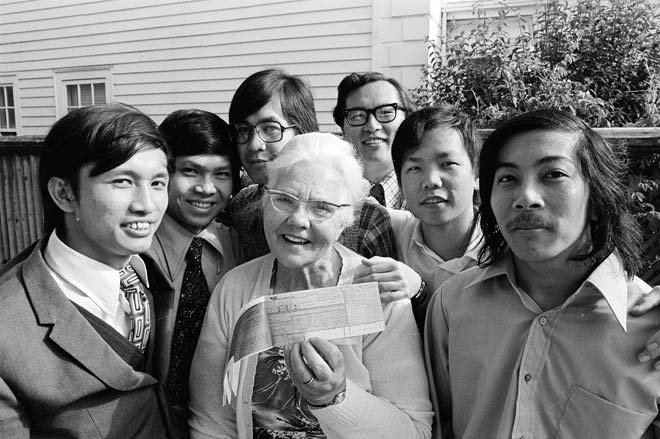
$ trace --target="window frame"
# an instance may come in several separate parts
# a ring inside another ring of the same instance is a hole
[[[103,82],[105,85],[106,104],[113,102],[113,95],[112,78],[113,76],[112,67],[108,66],[91,66],[91,67],[55,70],[53,75],[55,92],[56,118],[58,119],[67,114],[67,85],[74,85],[87,84],[97,82]]]
[[[13,107],[14,110],[15,126],[13,130],[0,128],[0,136],[4,137],[8,132],[16,132],[15,136],[19,136],[22,135],[22,123],[20,107],[19,90],[17,76],[13,75],[0,75],[0,91],[3,92],[1,88],[8,87],[12,87]],[[7,107],[2,107],[3,109]]]

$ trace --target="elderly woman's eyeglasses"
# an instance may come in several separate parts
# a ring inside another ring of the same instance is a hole
[[[237,126],[233,126],[231,130],[232,136],[236,143],[241,144],[247,143],[249,139],[251,131],[254,129],[258,137],[263,141],[269,143],[282,141],[283,136],[283,132],[287,129],[296,127],[296,125],[283,126],[278,121],[262,121],[255,125],[243,124]]]
[[[337,210],[343,207],[350,207],[350,204],[337,204],[325,201],[311,200],[304,201],[291,194],[282,191],[265,188],[268,193],[272,205],[274,209],[280,212],[289,214],[295,212],[298,208],[300,204],[304,204],[311,220],[318,221],[323,221],[333,216]]]
[[[373,114],[376,120],[380,123],[387,123],[393,121],[396,117],[399,106],[397,103],[382,105],[372,109],[356,108],[344,110],[345,117],[349,125],[356,127],[365,125],[369,119],[369,114]],[[402,107],[401,110],[406,111]]]

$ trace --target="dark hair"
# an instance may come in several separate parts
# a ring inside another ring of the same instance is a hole
[[[405,159],[421,145],[424,135],[429,131],[436,129],[455,129],[460,136],[476,175],[478,168],[478,159],[480,151],[480,143],[477,133],[469,116],[453,106],[443,105],[442,106],[426,108],[416,111],[407,116],[398,129],[393,142],[391,151],[395,172],[401,186],[401,170]]]
[[[229,158],[231,166],[233,189],[234,194],[240,190],[240,160],[236,150],[232,145],[229,135],[229,128],[227,123],[214,113],[197,109],[185,109],[175,111],[166,117],[158,128],[166,140],[175,159],[180,156],[203,155],[207,154],[225,156]]]
[[[480,217],[485,243],[479,254],[479,263],[483,266],[499,261],[508,247],[501,233],[490,205],[494,179],[500,150],[515,136],[535,130],[553,131],[579,134],[575,149],[580,171],[589,188],[588,218],[596,218],[590,220],[590,247],[572,256],[572,260],[584,260],[593,268],[612,252],[616,252],[629,277],[635,275],[640,266],[640,250],[641,236],[638,225],[631,212],[631,198],[624,180],[628,172],[624,147],[610,144],[576,116],[556,110],[536,110],[515,117],[499,125],[485,140],[480,157],[479,179],[481,196]]]
[[[344,116],[344,112],[346,108],[346,101],[350,93],[372,82],[385,81],[393,85],[398,90],[401,106],[400,108],[407,112],[411,112],[416,110],[416,106],[407,92],[397,80],[385,76],[381,73],[377,72],[371,72],[359,73],[353,72],[342,79],[337,88],[338,93],[336,105],[333,111],[333,118],[335,122],[339,127],[343,127]]]
[[[291,75],[279,68],[273,68],[254,73],[244,80],[233,95],[229,111],[229,124],[241,123],[249,116],[259,110],[274,98],[279,99],[283,115],[288,122],[296,125],[299,133],[316,132],[318,128],[313,97],[308,83],[302,77]]]
[[[75,194],[79,195],[79,172],[84,165],[93,164],[90,176],[97,176],[123,164],[139,151],[153,148],[163,150],[170,163],[170,153],[166,142],[161,135],[154,121],[134,107],[123,104],[110,104],[84,107],[73,111],[55,122],[46,136],[40,158],[39,173],[40,188],[44,212],[44,230],[47,234],[55,228],[60,229],[64,226],[64,214],[51,198],[48,189],[48,182],[53,177],[59,177],[69,182]]]

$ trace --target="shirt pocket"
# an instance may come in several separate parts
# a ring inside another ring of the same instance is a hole
[[[654,419],[655,414],[645,414],[620,406],[586,390],[578,386],[574,386],[571,390],[554,438],[560,439],[608,438],[627,439],[640,438]]]

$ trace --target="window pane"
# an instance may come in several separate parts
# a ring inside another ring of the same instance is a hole
[[[10,107],[14,107],[13,91],[13,87],[12,86],[8,86],[7,88],[6,86],[7,98],[8,106]]]
[[[0,87],[0,108],[4,108],[6,106],[5,99],[5,91],[6,87]]]
[[[67,92],[67,106],[70,107],[76,107],[79,105],[78,102],[78,97],[77,86],[75,85],[68,85],[66,86]]]
[[[105,84],[103,83],[95,83],[94,86],[94,104],[106,104],[105,88]]]
[[[81,106],[88,106],[93,104],[92,99],[91,84],[87,83],[89,84],[81,84],[79,85],[80,89],[80,91],[81,97],[80,95]]]
[[[16,127],[15,114],[15,110],[12,108],[11,108],[7,110],[8,114],[8,127],[11,129],[15,129]]]
[[[4,109],[0,109],[0,129],[6,129],[8,128],[6,114]]]

